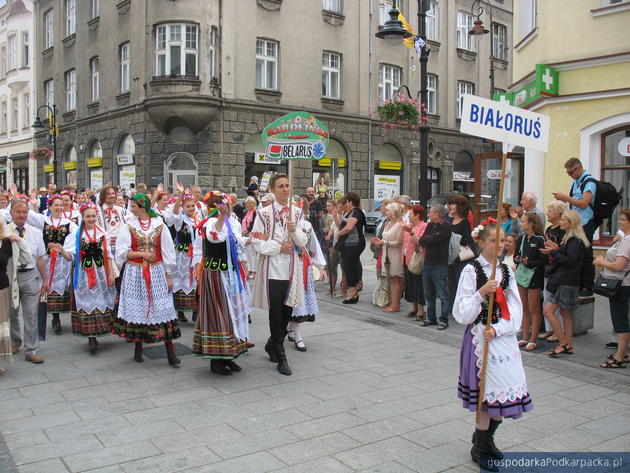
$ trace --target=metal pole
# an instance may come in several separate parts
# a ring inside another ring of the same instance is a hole
[[[54,166],[53,179],[56,185],[61,185],[62,176],[61,175],[61,169],[58,170],[57,145],[57,108],[55,104],[53,104],[53,121],[52,125],[53,127],[52,131],[53,131],[52,137],[53,143],[53,164]],[[59,174],[59,179],[57,182],[57,171]]]
[[[429,198],[428,181],[428,140],[430,128],[427,123],[428,89],[427,64],[429,55],[429,51],[426,45],[426,13],[428,9],[428,1],[424,0],[418,0],[418,15],[419,35],[423,42],[420,59],[420,68],[421,80],[420,95],[422,108],[421,109],[421,115],[423,124],[420,129],[420,168],[419,191],[419,199],[421,204],[425,206]]]

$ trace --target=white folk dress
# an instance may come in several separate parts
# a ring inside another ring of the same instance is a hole
[[[174,228],[175,265],[172,272],[174,303],[176,310],[184,312],[196,311],[196,298],[197,280],[195,272],[195,266],[193,263],[193,246],[196,236],[196,230],[195,228],[199,221],[196,215],[192,219],[186,215],[182,208],[179,213],[177,216],[171,211],[165,212],[164,221]]]
[[[305,281],[304,304],[294,307],[291,315],[290,320],[294,322],[314,322],[316,315],[319,311],[317,301],[314,282],[312,264],[321,269],[326,268],[326,261],[312,226],[308,221],[304,221],[302,230],[308,237],[308,242],[305,249],[308,249],[310,259],[308,260],[302,256],[302,269],[306,268],[306,275],[302,274],[300,280]],[[299,256],[302,253],[298,252]]]

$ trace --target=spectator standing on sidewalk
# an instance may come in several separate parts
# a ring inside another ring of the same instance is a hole
[[[425,262],[422,273],[425,298],[427,306],[427,320],[423,321],[423,326],[437,325],[438,330],[446,329],[448,325],[449,296],[448,291],[448,262],[449,244],[452,231],[452,225],[445,220],[446,210],[443,205],[435,205],[430,208],[429,216],[430,222],[420,240],[420,245],[425,249]],[[440,298],[441,314],[438,322],[436,310],[436,297]]]
[[[413,205],[409,215],[410,225],[404,226],[405,232],[403,242],[404,272],[405,276],[405,300],[413,305],[412,310],[406,315],[416,321],[422,321],[426,318],[424,290],[422,282],[422,273],[418,274],[414,274],[409,271],[408,266],[415,251],[419,251],[424,256],[424,250],[419,245],[419,239],[423,235],[428,223],[424,222],[425,214],[425,208],[419,205]]]
[[[589,297],[593,295],[592,289],[595,276],[595,270],[593,262],[593,252],[592,248],[593,236],[598,227],[602,224],[602,221],[594,218],[594,212],[593,205],[595,201],[596,191],[596,184],[594,179],[590,173],[584,169],[580,160],[576,158],[571,158],[565,162],[564,166],[568,175],[573,179],[570,194],[559,192],[554,193],[554,197],[558,200],[569,203],[571,209],[577,211],[580,217],[584,232],[590,244],[586,248],[581,270],[580,271],[580,297]]]
[[[537,203],[537,198],[534,192],[524,192],[520,202],[522,211],[527,212],[532,212],[536,213],[539,217],[541,221],[543,229],[546,225],[546,217],[544,212],[536,207]],[[524,230],[519,228],[519,235],[523,235]]]

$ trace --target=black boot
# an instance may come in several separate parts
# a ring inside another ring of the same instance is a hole
[[[238,372],[242,371],[242,368],[233,360],[231,360],[226,362],[226,366],[233,372]]]
[[[197,312],[195,311],[193,311],[192,316],[192,321],[195,322],[197,321]]]
[[[89,348],[91,353],[94,354],[96,353],[97,341],[95,337],[89,337]]]
[[[273,343],[272,343],[270,339],[269,339],[266,344],[264,350],[268,353],[270,361],[276,363],[278,362],[278,357],[274,349]]]
[[[211,372],[214,373],[221,375],[232,375],[232,371],[227,367],[223,360],[215,359],[211,359]]]
[[[471,452],[471,457],[473,461],[479,465],[482,470],[493,472],[498,472],[499,468],[495,465],[496,460],[493,458],[489,442],[490,435],[488,430],[482,430],[476,429],[473,436],[474,442]]]
[[[188,320],[183,311],[178,311],[177,316],[179,321],[182,322],[188,322]]]
[[[137,362],[143,362],[143,347],[142,342],[135,341],[135,345],[134,360]]]
[[[166,348],[167,354],[168,363],[174,367],[177,367],[181,363],[175,352],[175,348],[171,340],[168,340],[164,342]]]
[[[61,334],[62,330],[60,321],[60,317],[59,313],[52,313],[53,317],[51,323],[53,330],[56,334]]]
[[[490,422],[488,431],[489,435],[489,440],[488,444],[491,450],[491,454],[492,458],[499,460],[503,459],[504,457],[503,453],[496,447],[494,440],[494,435],[499,426],[501,425],[502,421],[498,421],[491,419]]]
[[[289,366],[283,344],[281,343],[276,343],[275,345],[278,358],[278,363],[277,368],[278,372],[284,375],[289,376],[293,373],[292,372]]]

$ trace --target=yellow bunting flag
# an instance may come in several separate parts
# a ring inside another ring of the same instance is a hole
[[[398,18],[402,23],[404,28],[413,36],[406,38],[402,41],[409,49],[414,48],[414,39],[416,35],[414,30],[413,28],[408,22],[402,12],[400,12]]]

